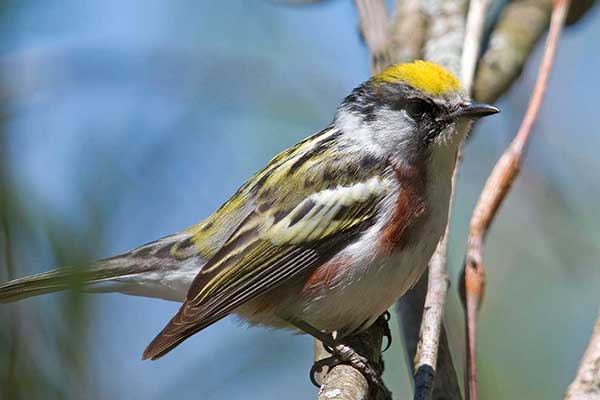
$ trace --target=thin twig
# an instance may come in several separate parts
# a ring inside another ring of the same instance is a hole
[[[462,64],[461,73],[463,86],[466,92],[470,94],[472,90],[472,86],[476,67],[479,56],[481,45],[481,40],[486,16],[491,0],[471,0],[469,6],[466,25],[462,57]]]
[[[434,292],[438,299],[432,299],[430,294],[428,304],[436,304],[434,312],[424,316],[426,295],[430,280],[445,279],[444,244],[439,249],[433,269],[428,271],[415,286],[399,299],[396,305],[396,313],[401,324],[401,334],[405,346],[409,368],[415,377],[415,398],[431,398],[437,400],[462,400],[458,378],[448,343],[446,329],[441,319],[431,318],[440,315],[447,290],[446,282],[436,282],[434,286],[439,288]],[[459,64],[462,39],[465,1],[456,1],[426,5],[418,0],[398,0],[396,14],[392,29],[392,46],[391,57],[398,62],[406,62],[421,57],[442,63],[449,67]],[[437,364],[427,364],[433,362],[431,357],[416,354],[418,347],[420,353],[427,352],[436,359]],[[422,343],[421,326],[427,331],[429,336]]]
[[[446,270],[449,224],[447,224],[444,235],[440,241],[429,264],[428,281],[428,287],[422,319],[418,346],[415,358],[415,399],[426,400],[433,398],[441,332],[443,331],[443,315],[448,287],[448,279]],[[461,0],[432,3],[428,11],[430,20],[424,54],[426,59],[434,61],[446,67],[455,73],[459,73],[461,62],[461,54],[463,46],[466,2]],[[452,189],[449,205],[448,221],[450,221],[457,170],[456,165],[460,156],[458,153],[451,184]],[[460,393],[452,395],[460,399]]]
[[[419,340],[420,327],[423,315],[428,284],[428,274],[424,274],[421,280],[396,303],[396,313],[401,324],[401,334],[405,350],[407,364],[414,376],[414,359],[417,352],[417,348]],[[442,325],[440,334],[439,345],[432,398],[434,400],[463,400],[460,388],[458,377],[449,346],[445,325]]]
[[[598,318],[596,322],[587,348],[583,356],[575,378],[568,388],[564,398],[566,400],[600,400],[600,308],[598,311]]]
[[[420,338],[415,357],[415,400],[424,400],[432,398],[438,358],[439,345],[443,323],[443,315],[448,285],[448,279],[444,261],[439,257],[445,257],[445,252],[436,252],[429,264],[429,277],[428,286],[420,332]],[[438,248],[447,248],[447,230],[446,233],[438,245]]]
[[[477,381],[475,344],[477,312],[484,292],[485,274],[483,262],[483,243],[490,226],[519,171],[525,149],[543,100],[552,66],[557,45],[571,0],[554,0],[550,28],[543,57],[534,91],[520,129],[508,148],[497,163],[487,181],[481,194],[472,216],[464,268],[463,273],[464,284],[463,289],[463,298],[467,321],[467,339],[468,399],[477,400]]]
[[[463,49],[461,70],[462,74],[462,80],[466,93],[471,95],[477,62],[479,56],[483,30],[487,13],[491,2],[490,0],[471,0],[468,11],[465,32],[465,37]],[[461,145],[453,176],[453,188],[457,178],[457,173],[462,154],[462,145]],[[475,370],[476,366],[473,360],[467,358],[467,376],[466,381],[469,382],[468,375],[468,371]],[[469,395],[469,391],[467,388],[467,399]]]

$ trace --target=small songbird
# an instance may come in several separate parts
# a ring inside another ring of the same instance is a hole
[[[452,173],[459,145],[470,129],[473,120],[500,111],[493,106],[472,101],[465,95],[458,79],[443,67],[425,60],[393,66],[358,86],[342,102],[329,126],[279,154],[244,184],[228,201],[201,223],[118,256],[96,262],[88,269],[61,269],[0,284],[0,302],[7,302],[67,288],[74,275],[85,281],[84,289],[91,292],[115,292],[184,302],[179,311],[145,350],[143,358],[158,359],[190,336],[230,314],[235,314],[252,324],[300,330],[333,344],[336,340],[365,330],[417,281],[425,269],[447,222]]]

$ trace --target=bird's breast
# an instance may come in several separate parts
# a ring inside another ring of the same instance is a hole
[[[394,173],[397,186],[397,193],[390,203],[391,212],[387,212],[391,215],[382,217],[387,220],[381,232],[378,244],[378,250],[385,254],[390,255],[408,246],[412,245],[419,240],[419,232],[427,217],[428,206],[426,197],[427,175],[424,165],[399,165],[394,167]]]
[[[444,230],[447,217],[450,185],[449,176],[440,176],[428,181],[421,170],[409,167],[395,170],[396,187],[383,201],[382,210],[376,223],[363,233],[361,237],[325,263],[292,282],[286,284],[272,292],[260,307],[256,304],[245,308],[241,314],[252,322],[277,326],[277,321],[272,319],[271,315],[287,315],[304,321],[321,330],[329,332],[337,331],[342,335],[351,334],[369,326],[416,282],[423,273]]]
[[[425,170],[412,167],[405,167],[395,171],[398,189],[385,200],[384,210],[378,222],[357,241],[311,273],[302,286],[300,300],[301,307],[293,310],[303,319],[324,330],[335,330],[350,333],[368,326],[419,280],[425,269],[445,228],[450,190],[449,176],[427,182]]]

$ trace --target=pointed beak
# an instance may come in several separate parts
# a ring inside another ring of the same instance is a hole
[[[487,116],[495,114],[501,111],[496,107],[485,103],[474,101],[464,101],[458,110],[451,114],[451,118],[463,118],[476,119]]]

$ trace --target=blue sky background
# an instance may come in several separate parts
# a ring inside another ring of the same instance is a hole
[[[10,193],[20,211],[13,223],[17,275],[42,271],[61,263],[109,256],[181,229],[206,217],[273,155],[328,124],[340,99],[369,75],[368,55],[357,32],[357,17],[352,2],[338,0],[310,6],[285,6],[266,1],[68,1],[22,1],[5,3],[0,10],[0,99],[3,145],[0,149],[10,180]],[[591,330],[600,291],[598,185],[600,132],[596,121],[600,63],[598,44],[600,13],[596,8],[577,26],[567,29],[559,50],[548,93],[522,173],[491,231],[487,245],[488,288],[481,316],[480,341],[481,388],[483,398],[556,399],[570,381]],[[196,335],[159,362],[140,362],[141,351],[179,307],[174,303],[117,295],[85,297],[84,328],[70,332],[65,295],[51,295],[21,303],[24,361],[33,362],[52,388],[68,397],[81,398],[81,392],[66,390],[78,379],[88,398],[150,399],[179,398],[224,399],[282,399],[307,399],[317,392],[307,379],[312,357],[312,341],[306,337],[246,327],[229,318]],[[453,331],[452,344],[458,355],[462,349],[462,318],[456,288],[470,214],[486,176],[518,127],[532,88],[540,53],[538,48],[519,81],[499,103],[503,113],[480,124],[466,149],[460,180],[451,243],[451,292],[447,319]],[[387,354],[387,380],[400,397],[412,392],[398,337]],[[75,371],[53,347],[57,342],[83,349],[85,370]],[[10,320],[9,306],[1,306],[0,315]]]

